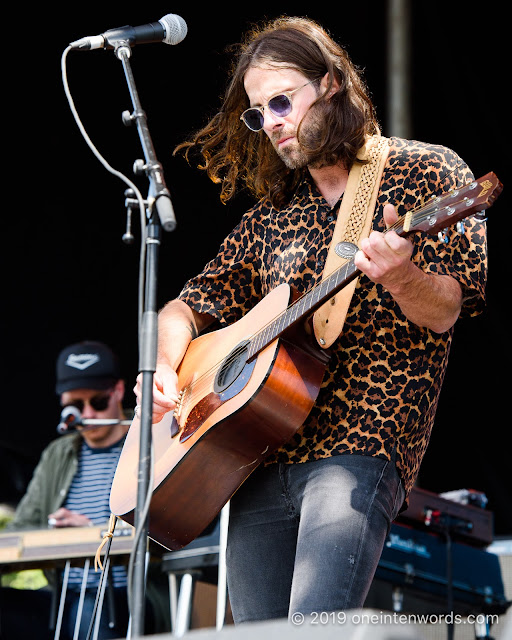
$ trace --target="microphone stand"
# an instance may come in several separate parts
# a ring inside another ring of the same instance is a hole
[[[139,330],[139,371],[142,375],[142,398],[140,408],[140,443],[138,468],[137,497],[134,525],[137,533],[133,570],[133,585],[127,585],[131,591],[131,637],[142,637],[144,630],[146,570],[146,551],[148,531],[147,514],[143,513],[147,496],[152,487],[149,487],[150,479],[152,428],[152,398],[153,376],[156,370],[157,346],[157,269],[161,228],[172,232],[175,228],[176,222],[170,196],[165,184],[161,165],[157,160],[149,132],[145,113],[141,107],[130,63],[131,49],[127,41],[121,40],[113,44],[115,54],[122,63],[134,109],[132,116],[123,113],[123,120],[126,125],[136,123],[145,158],[146,164],[140,168],[144,170],[150,182],[146,217],[148,221],[145,239],[146,246],[145,263],[144,301]]]

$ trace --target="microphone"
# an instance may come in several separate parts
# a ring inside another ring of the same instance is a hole
[[[104,426],[124,425],[125,426],[131,425],[131,420],[126,420],[114,418],[112,419],[82,419],[82,416],[80,412],[76,407],[69,405],[62,410],[59,424],[56,429],[58,434],[63,435],[69,432],[74,432],[78,430],[78,427],[81,427],[81,431],[93,429]]]
[[[179,16],[175,14],[167,14],[157,22],[149,23],[138,27],[126,26],[109,30],[100,35],[84,37],[69,44],[72,50],[90,50],[103,48],[108,49],[112,49],[120,42],[126,42],[131,46],[138,44],[161,42],[172,45],[178,44],[186,37],[188,29],[185,21]]]
[[[57,432],[62,435],[66,433],[71,430],[74,430],[77,425],[81,423],[81,414],[79,410],[75,407],[70,405],[64,408],[61,413],[60,422],[57,428]]]

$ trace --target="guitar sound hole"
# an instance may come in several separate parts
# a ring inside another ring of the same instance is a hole
[[[214,391],[220,394],[230,387],[237,379],[243,371],[247,362],[248,353],[247,346],[249,341],[245,341],[233,349],[225,359],[220,368],[215,379],[214,386]]]

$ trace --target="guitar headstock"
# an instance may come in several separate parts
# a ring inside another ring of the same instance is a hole
[[[447,228],[468,217],[481,214],[490,207],[502,191],[503,186],[494,173],[490,172],[479,179],[472,182],[443,196],[435,197],[426,205],[418,210],[409,212],[403,219],[403,230],[404,234],[421,231],[434,235],[438,234]]]

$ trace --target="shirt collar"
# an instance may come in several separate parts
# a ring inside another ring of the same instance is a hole
[[[311,202],[316,202],[320,210],[327,212],[331,211],[339,206],[339,201],[331,208],[323,196],[319,191],[313,179],[308,174],[298,186],[294,196],[291,201],[291,205],[296,204],[301,198],[305,198]]]

